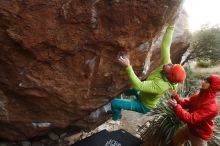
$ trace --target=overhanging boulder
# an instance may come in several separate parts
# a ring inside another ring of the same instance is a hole
[[[141,76],[143,71],[145,59],[152,45],[153,40],[157,39],[167,22],[171,21],[180,4],[180,0],[166,0],[162,1],[158,0],[82,0],[37,0],[11,1],[0,1],[0,44],[1,48],[0,55],[0,139],[17,140],[25,139],[44,134],[50,130],[56,128],[64,128],[71,124],[85,126],[87,117],[91,112],[110,101],[114,97],[123,91],[129,85],[127,77],[124,70],[117,61],[118,56],[125,53],[129,55],[133,66],[137,74]],[[180,40],[181,44],[179,48],[172,47],[172,56],[178,56],[172,60],[178,63],[188,44],[187,39],[184,41]],[[150,70],[154,69],[160,62],[158,52],[158,47],[155,47],[152,53]],[[93,123],[88,126],[94,126]]]

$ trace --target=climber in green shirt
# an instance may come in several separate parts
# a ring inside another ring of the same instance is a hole
[[[130,66],[130,61],[127,57],[123,56],[119,57],[119,62],[124,66],[126,67],[126,70],[128,74],[129,80],[130,81],[133,88],[132,90],[128,90],[125,94],[126,95],[130,95],[132,94],[136,96],[136,99],[123,99],[117,98],[111,101],[111,108],[113,113],[112,118],[113,121],[118,121],[121,117],[121,109],[136,111],[136,112],[145,113],[149,112],[151,109],[155,108],[157,103],[166,91],[173,90],[177,87],[177,83],[179,83],[185,80],[186,76],[186,74],[184,68],[179,64],[173,64],[171,63],[170,54],[170,48],[172,41],[172,39],[174,28],[173,26],[168,26],[164,35],[163,38],[161,45],[161,65],[151,73],[145,81],[141,81],[136,75],[133,70],[131,64]]]

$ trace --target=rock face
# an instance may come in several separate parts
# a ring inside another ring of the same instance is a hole
[[[56,128],[62,128],[79,123],[83,126],[81,121],[85,120],[89,113],[110,101],[114,97],[123,91],[129,85],[126,74],[123,68],[117,61],[117,57],[122,54],[126,54],[130,56],[131,61],[137,74],[141,76],[146,58],[151,50],[152,53],[150,70],[154,69],[160,63],[158,51],[159,47],[152,47],[152,42],[158,38],[166,23],[172,20],[181,2],[180,0],[69,0],[1,0],[0,3],[0,105],[0,138],[10,140],[18,140],[30,138],[44,134],[50,130]],[[188,35],[186,29],[180,37],[185,39],[177,39],[172,48],[173,62],[180,62],[180,58],[185,51],[188,44]],[[180,25],[179,30],[183,30]]]

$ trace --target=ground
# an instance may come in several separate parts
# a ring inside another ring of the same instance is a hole
[[[120,129],[123,129],[135,136],[139,138],[140,138],[140,127],[148,121],[152,119],[153,117],[153,116],[149,114],[151,113],[147,114],[143,114],[131,111],[124,110],[122,113],[122,119],[120,120],[120,124],[112,124],[110,123],[111,119],[110,119],[95,129],[87,133],[82,131],[74,135],[68,137],[64,140],[68,141],[69,145],[72,144],[81,139],[83,139],[87,137],[104,129],[109,130],[107,131],[112,131]]]

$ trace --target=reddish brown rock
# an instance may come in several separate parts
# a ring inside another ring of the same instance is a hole
[[[25,139],[44,134],[50,130],[56,128],[64,128],[71,124],[73,125],[86,118],[89,113],[108,102],[115,96],[119,94],[128,84],[127,78],[124,70],[117,61],[117,57],[122,53],[129,54],[136,72],[140,74],[143,69],[143,63],[148,53],[151,42],[158,36],[167,22],[171,21],[172,18],[180,4],[179,0],[77,0],[2,0],[0,3],[0,103],[0,139],[17,140]],[[179,62],[182,55],[185,50],[186,43],[185,40],[175,52],[175,56],[180,56],[172,61]],[[153,57],[151,68],[155,68],[159,60]],[[157,53],[153,55],[159,57]]]

